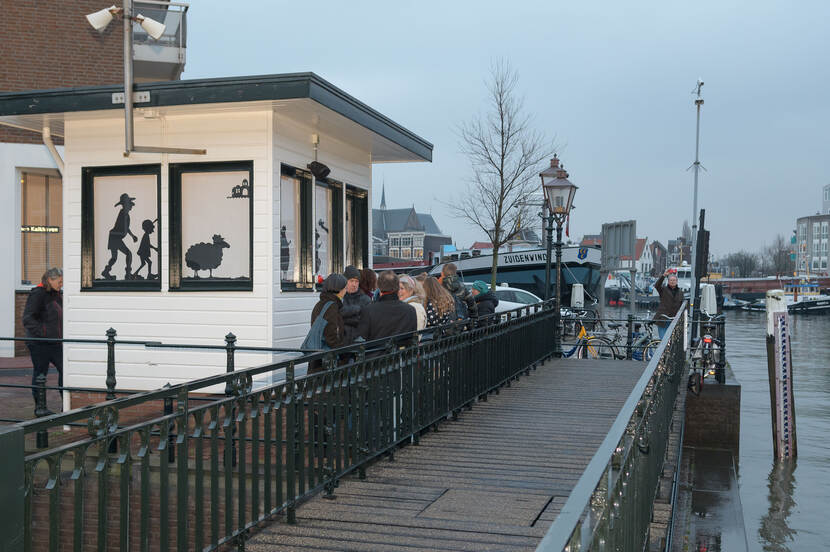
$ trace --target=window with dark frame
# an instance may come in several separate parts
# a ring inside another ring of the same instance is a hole
[[[81,291],[161,291],[160,275],[161,259],[159,241],[161,210],[160,192],[161,188],[160,164],[82,168],[81,225]]]
[[[253,161],[228,162],[169,164],[170,251],[169,270],[171,291],[251,291],[253,287]]]
[[[344,220],[343,191],[344,183],[331,178],[314,180],[314,192],[312,197],[312,178],[310,172],[283,164],[281,168],[280,191],[280,245],[279,254],[281,289],[285,291],[312,291],[329,273],[340,272],[349,264],[362,268],[368,265],[368,222],[368,193],[364,190],[346,184],[346,203]]]

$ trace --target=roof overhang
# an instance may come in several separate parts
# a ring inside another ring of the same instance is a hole
[[[327,125],[332,128],[361,127],[374,163],[425,161],[432,161],[432,144],[331,84],[313,73],[288,74],[192,80],[139,84],[135,86],[135,92],[149,92],[149,101],[134,104],[137,110],[151,108],[168,111],[226,110],[290,106],[283,111],[285,115],[307,124],[306,118],[314,118],[315,124]],[[123,104],[113,103],[113,94],[123,92],[123,86],[116,85],[5,93],[0,94],[0,124],[40,132],[47,125],[54,135],[63,136],[65,114],[98,111],[123,110]]]

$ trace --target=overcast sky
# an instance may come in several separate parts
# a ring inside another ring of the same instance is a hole
[[[374,166],[375,208],[380,200],[380,184],[385,179],[388,207],[411,207],[433,214],[439,226],[465,248],[484,235],[450,216],[441,202],[464,193],[470,165],[460,153],[454,128],[485,108],[484,80],[493,59],[504,58],[518,71],[526,108],[538,128],[556,139],[571,181],[578,185],[570,237],[599,232],[602,223],[636,218],[639,236],[664,242],[680,233],[683,220],[692,217],[693,175],[695,116],[692,91],[698,76],[705,81],[701,133],[701,160],[708,172],[702,172],[699,206],[706,210],[715,255],[741,249],[758,250],[780,233],[790,235],[797,217],[815,213],[821,207],[821,187],[830,182],[830,59],[830,2],[703,1],[682,3],[653,2],[455,1],[312,2],[199,0],[190,2],[186,79],[306,71],[313,71],[434,144],[434,162]]]

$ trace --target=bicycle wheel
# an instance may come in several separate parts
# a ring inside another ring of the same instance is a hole
[[[643,346],[642,350],[642,361],[649,362],[654,355],[657,349],[661,342],[659,339],[653,339]]]
[[[579,358],[586,359],[615,359],[619,356],[616,348],[611,341],[603,337],[590,336],[585,339],[580,348],[579,353]]]

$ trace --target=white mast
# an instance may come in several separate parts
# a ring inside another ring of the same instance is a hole
[[[694,186],[693,203],[692,226],[691,261],[691,279],[692,287],[690,290],[690,312],[694,313],[694,303],[695,293],[699,284],[696,278],[696,247],[698,223],[698,183],[699,173],[701,166],[699,159],[700,114],[704,101],[701,96],[701,90],[704,83],[702,80],[698,79],[696,87],[693,91],[697,96],[694,102],[696,106],[697,114],[696,135],[695,160],[692,166],[694,170]]]

